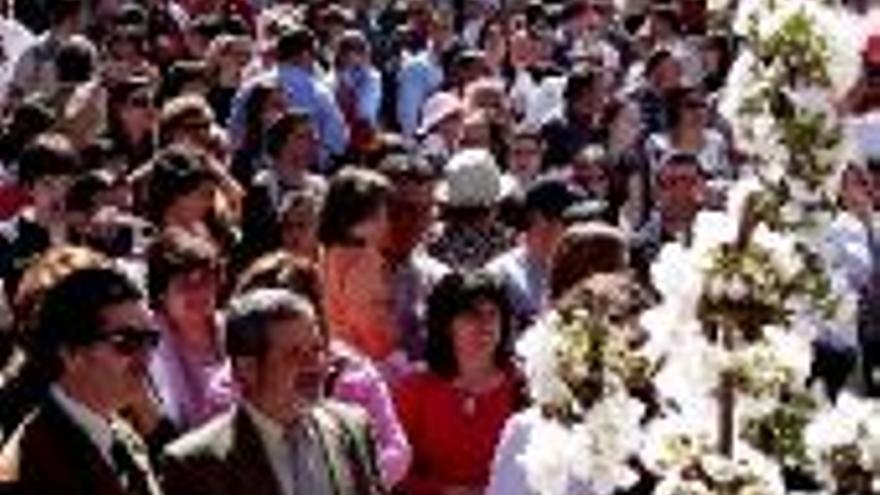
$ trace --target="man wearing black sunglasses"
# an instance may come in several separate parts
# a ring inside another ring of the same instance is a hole
[[[151,468],[145,445],[134,431],[119,415],[122,409],[138,400],[143,395],[149,352],[158,339],[140,290],[123,274],[112,268],[86,268],[72,273],[50,288],[43,299],[29,357],[45,365],[50,382],[47,398],[13,435],[0,455],[0,472],[8,471],[14,493],[38,494],[92,495],[97,494],[160,495],[161,491]]]

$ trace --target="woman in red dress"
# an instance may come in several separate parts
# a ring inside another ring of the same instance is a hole
[[[519,382],[510,360],[508,339],[510,323],[509,305],[498,282],[485,272],[452,273],[441,280],[428,299],[427,322],[428,338],[426,355],[428,370],[413,375],[402,381],[396,395],[399,414],[413,450],[413,461],[408,475],[398,488],[400,492],[411,495],[481,494],[487,483],[493,451],[506,420],[515,410],[520,401]]]

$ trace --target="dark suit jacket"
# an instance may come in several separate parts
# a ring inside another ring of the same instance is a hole
[[[163,470],[163,487],[166,495],[282,495],[282,490],[270,463],[266,449],[252,421],[243,408],[237,407],[176,441],[167,448]],[[365,418],[361,412],[334,402],[316,408],[315,414],[334,487],[333,495],[378,495],[386,493],[380,479]]]
[[[5,478],[0,481],[0,494],[12,493],[24,495],[127,495],[113,469],[88,437],[59,406],[53,399],[47,399],[41,407],[22,424],[5,445],[0,456],[0,470]],[[136,461],[148,474],[151,495],[161,495],[160,488],[150,469],[146,447],[136,439],[133,431],[126,435],[126,442]]]

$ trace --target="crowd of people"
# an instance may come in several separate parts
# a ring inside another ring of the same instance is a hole
[[[717,103],[741,42],[731,31],[731,5],[711,10],[702,0],[0,0],[0,102],[0,364],[0,485],[24,494],[303,494],[513,495],[529,493],[516,463],[518,422],[529,403],[514,344],[538,319],[560,306],[585,308],[604,291],[627,311],[657,302],[649,268],[666,242],[687,240],[698,212],[723,206],[730,184],[748,169]],[[830,333],[815,341],[814,376],[832,397],[843,389],[880,395],[880,248],[874,240],[874,210],[880,208],[880,128],[879,39],[867,38],[864,76],[840,106],[847,113],[867,159],[848,165],[841,187],[839,216],[826,236],[833,269],[842,271],[862,302],[858,327]],[[865,14],[867,2],[848,2],[855,15]],[[633,492],[651,493],[649,476]]]

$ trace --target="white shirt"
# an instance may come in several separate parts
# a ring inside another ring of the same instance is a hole
[[[250,404],[245,403],[245,408],[255,426],[264,446],[274,473],[283,494],[294,495],[294,481],[291,470],[291,458],[284,434],[284,428],[275,421],[264,414]]]
[[[98,449],[108,464],[112,466],[111,448],[113,443],[113,434],[110,423],[107,419],[96,413],[80,402],[69,395],[59,385],[53,385],[50,389],[50,395],[74,423],[78,427],[85,432],[87,436]]]

